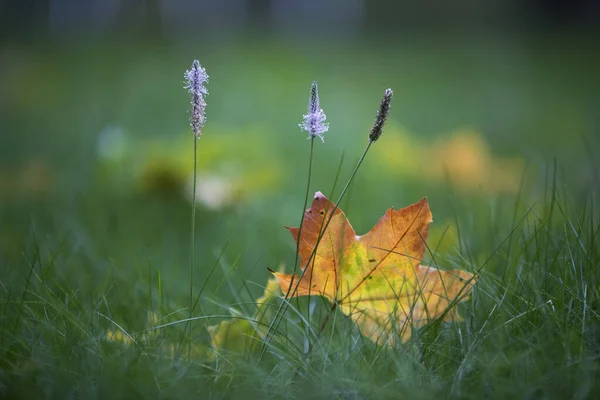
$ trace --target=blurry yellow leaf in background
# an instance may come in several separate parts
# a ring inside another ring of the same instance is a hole
[[[49,162],[42,158],[32,157],[20,164],[5,166],[0,166],[0,203],[19,200],[25,197],[34,197],[44,195],[50,192],[53,188],[56,178],[56,170]]]
[[[373,148],[380,156],[376,157],[389,173],[417,180],[424,180],[435,183],[442,183],[448,179],[458,189],[465,192],[470,192],[482,190],[487,194],[506,193],[514,193],[518,190],[524,164],[520,158],[506,158],[494,157],[491,153],[489,146],[481,134],[474,130],[466,129],[458,130],[451,134],[436,140],[433,144],[413,138],[408,132],[390,122],[386,132],[387,145]]]
[[[198,144],[197,203],[208,209],[216,210],[242,202],[277,189],[282,181],[282,163],[264,143],[267,139],[263,133],[263,129],[246,129],[242,132],[222,130],[217,127],[206,133]],[[188,134],[169,137],[146,139],[131,139],[118,129],[112,128],[101,134],[98,141],[98,154],[101,167],[100,171],[106,180],[128,187],[132,186],[138,190],[149,195],[168,196],[181,196],[190,201],[192,197],[193,177],[192,139]]]
[[[514,193],[518,190],[524,163],[517,159],[493,158],[488,145],[480,134],[473,130],[458,130],[451,137],[440,139],[434,143],[429,153],[428,162],[423,164],[424,174],[434,179],[443,180],[447,173],[452,183],[462,190],[468,191],[480,188],[488,193]]]

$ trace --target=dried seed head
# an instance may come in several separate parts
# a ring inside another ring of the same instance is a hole
[[[318,92],[318,86],[316,82],[317,81],[314,81],[311,86],[311,90],[309,98],[308,108],[308,112],[311,113],[316,113],[319,111],[320,107],[320,102]]]
[[[308,113],[303,116],[303,122],[299,125],[301,129],[308,132],[309,138],[319,137],[324,142],[323,132],[328,131],[328,123],[325,122],[326,116],[320,106],[317,82],[312,83],[308,106]]]
[[[208,83],[208,76],[204,68],[200,64],[198,60],[194,60],[191,69],[186,71],[184,75],[185,80],[185,84],[184,88],[188,90],[191,96],[190,125],[195,137],[200,138],[201,134],[201,130],[206,120],[205,113],[206,103],[203,97],[209,93],[203,84]]]
[[[383,132],[383,128],[387,119],[389,113],[391,100],[392,100],[393,92],[391,89],[387,89],[382,100],[380,107],[377,113],[376,119],[373,126],[369,136],[370,141],[373,142],[377,141]]]

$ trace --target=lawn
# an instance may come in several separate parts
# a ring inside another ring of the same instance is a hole
[[[600,393],[600,292],[598,118],[600,61],[592,40],[563,36],[556,38],[417,38],[408,42],[323,42],[316,47],[251,37],[242,42],[155,44],[139,43],[3,44],[0,84],[0,395],[5,398],[309,398],[358,399],[393,398],[596,398]],[[378,345],[362,335],[349,318],[320,296],[285,302],[270,281],[272,270],[293,271],[296,245],[284,226],[299,226],[306,195],[310,142],[300,128],[312,81],[318,81],[322,107],[330,124],[323,143],[315,140],[309,198],[318,190],[336,200],[362,154],[385,88],[394,88],[391,113],[382,137],[373,144],[340,204],[358,234],[366,233],[390,207],[402,208],[427,196],[433,215],[424,263],[444,270],[461,269],[478,275],[472,298],[456,306],[464,321],[448,323],[437,319],[390,346]],[[190,223],[193,174],[193,139],[188,123],[189,95],[183,87],[183,73],[197,57],[209,73],[206,125],[198,146],[198,180],[193,275],[190,281]]]

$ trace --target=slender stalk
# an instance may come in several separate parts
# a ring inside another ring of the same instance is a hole
[[[194,277],[195,255],[195,228],[197,169],[197,142],[200,138],[202,134],[202,128],[206,120],[205,115],[206,102],[204,98],[208,93],[204,85],[208,80],[208,76],[205,69],[201,66],[198,60],[194,60],[191,69],[186,71],[184,75],[185,81],[185,87],[191,95],[190,126],[192,128],[194,144],[193,147],[193,171],[192,194],[191,230],[190,241],[189,297],[189,317],[188,321],[191,321],[195,304],[193,294]],[[188,362],[191,358],[192,336],[192,330],[191,323],[188,322],[189,333],[188,352]]]
[[[315,255],[320,242],[334,214],[355,177],[367,154],[374,140],[369,140],[369,142],[362,154],[338,198],[328,218],[317,239],[316,243],[312,252],[294,287],[293,291],[289,294],[293,283],[293,279],[291,282],[285,297],[287,299],[294,297],[301,281]],[[271,332],[278,329],[280,323],[283,316],[287,310],[288,302],[283,302],[278,309],[273,322],[267,332],[264,345],[259,359],[262,359],[262,357],[266,351],[267,346],[272,336]]]
[[[334,302],[330,310],[327,314],[325,318],[321,324],[319,331],[317,333],[317,337],[323,332],[325,328],[328,321],[329,321],[330,317],[333,313],[337,307],[337,303]]]
[[[307,180],[305,197],[304,204],[302,210],[300,222],[298,230],[298,238],[297,242],[293,272],[295,274],[297,270],[299,260],[300,234],[301,236],[303,226],[305,211],[307,208],[310,191],[310,186],[312,173],[312,169],[314,148],[314,141],[315,137],[313,135],[310,139],[310,147],[308,169],[308,175]],[[291,283],[286,294],[286,298],[291,289],[291,285],[293,282],[294,278],[292,277]]]
[[[193,136],[194,143],[193,150],[193,172],[192,195],[191,229],[190,257],[189,279],[190,283],[189,290],[189,317],[191,321],[194,306],[193,289],[194,275],[195,253],[195,221],[196,207],[197,161],[197,147],[198,137]],[[191,359],[192,335],[191,323],[188,322],[189,337],[188,350],[188,361]]]
[[[310,136],[310,146],[308,168],[308,172],[304,204],[302,209],[300,222],[298,230],[298,238],[296,248],[295,258],[293,270],[293,275],[285,297],[287,299],[293,284],[295,275],[298,267],[299,257],[300,238],[302,233],[304,218],[308,203],[308,199],[310,194],[310,186],[312,173],[312,169],[314,149],[314,142],[315,136]],[[267,342],[270,340],[272,329],[286,303],[284,302],[279,305],[273,323],[270,325],[265,338]],[[260,358],[264,355],[264,351],[267,349],[265,345],[262,350]],[[282,314],[287,310],[287,305]],[[310,303],[310,296],[309,298],[309,305]]]
[[[324,232],[332,218],[340,203],[343,197],[349,188],[365,157],[373,142],[374,141],[370,140],[362,155],[354,169],[350,177],[342,191],[336,202],[329,218],[325,226],[321,231]],[[318,337],[322,332],[331,315],[338,305],[334,302],[329,312],[324,320],[321,325],[320,329],[317,334]],[[322,237],[322,232],[317,239],[315,249],[311,255],[311,258],[313,258]],[[295,294],[299,285],[297,284],[293,293],[292,296]],[[300,279],[301,281],[302,277],[301,275]],[[309,260],[310,263],[310,257]]]

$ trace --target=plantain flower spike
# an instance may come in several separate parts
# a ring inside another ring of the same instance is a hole
[[[369,135],[370,142],[374,142],[379,139],[381,135],[390,110],[390,104],[392,99],[393,93],[392,89],[387,89],[382,100],[380,107],[377,113],[376,119]]]
[[[204,84],[208,82],[208,76],[204,68],[200,64],[198,60],[194,60],[191,69],[186,71],[184,75],[185,88],[191,95],[190,124],[194,135],[198,140],[201,136],[202,132],[201,132],[206,120],[205,114],[206,104],[204,96],[208,95],[208,92],[204,85]]]
[[[320,106],[317,83],[313,81],[308,104],[308,113],[303,116],[303,122],[299,124],[300,128],[309,133],[308,139],[319,137],[323,143],[324,141],[323,133],[325,133],[329,129],[328,123],[325,122],[326,116]]]

